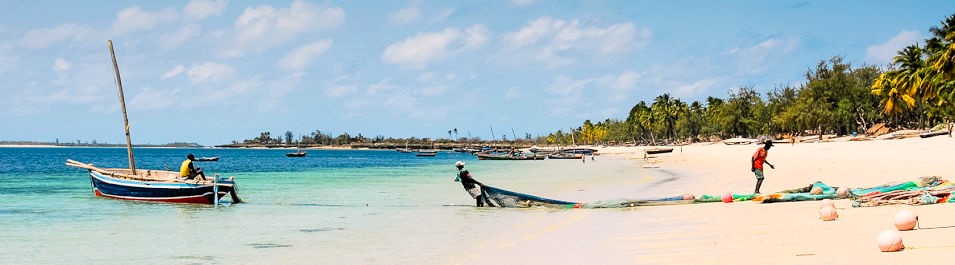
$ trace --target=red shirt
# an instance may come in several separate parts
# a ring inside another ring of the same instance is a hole
[[[768,153],[763,147],[759,147],[753,156],[753,165],[756,169],[763,170],[763,165],[768,155]]]

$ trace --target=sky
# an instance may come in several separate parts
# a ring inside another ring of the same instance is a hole
[[[886,66],[898,50],[929,37],[928,29],[955,12],[955,1],[533,1],[223,1],[0,1],[0,140],[124,143],[123,121],[107,41],[112,39],[121,74],[133,143],[193,142],[209,146],[253,138],[266,131],[276,136],[291,130],[296,136],[318,130],[337,136],[342,133],[367,136],[448,138],[447,130],[458,129],[458,137],[494,137],[535,136],[579,126],[585,120],[625,119],[632,105],[666,93],[688,102],[712,96],[724,98],[743,85],[761,92],[805,82],[805,73],[822,61],[839,55],[855,67],[866,65]]]

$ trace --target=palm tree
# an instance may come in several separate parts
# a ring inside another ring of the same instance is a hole
[[[955,76],[955,14],[946,17],[942,22],[941,27],[932,27],[930,30],[934,37],[933,39],[937,39],[940,41],[930,41],[928,48],[939,54],[938,56],[932,56],[934,62],[933,67],[937,72],[949,77]],[[935,49],[940,48],[942,49],[935,50]]]
[[[871,92],[876,95],[881,96],[880,105],[883,106],[883,113],[897,120],[900,115],[906,110],[915,105],[915,99],[905,90],[900,86],[895,83],[902,79],[897,76],[903,75],[898,71],[887,71],[889,72],[882,73],[873,83]]]
[[[679,100],[671,97],[667,92],[661,95],[656,97],[652,106],[653,112],[657,117],[658,122],[662,122],[668,136],[672,140],[674,131],[673,128],[676,121],[679,116]]]

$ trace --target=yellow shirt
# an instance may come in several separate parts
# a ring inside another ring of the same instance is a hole
[[[180,177],[182,177],[189,176],[191,172],[190,171],[190,166],[192,165],[192,161],[188,159],[186,159],[182,164],[180,170]]]

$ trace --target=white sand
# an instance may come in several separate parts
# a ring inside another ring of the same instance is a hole
[[[835,221],[825,222],[818,219],[818,202],[798,202],[763,204],[752,202],[720,203],[643,207],[628,209],[588,209],[561,211],[537,211],[519,212],[521,222],[507,225],[489,224],[494,230],[483,229],[478,243],[464,245],[471,251],[465,258],[447,262],[470,264],[524,264],[700,264],[765,263],[798,264],[847,264],[856,263],[891,264],[945,260],[955,247],[955,213],[949,204],[922,206],[892,206],[852,208],[849,200],[836,200],[840,218]],[[936,138],[853,142],[779,144],[770,150],[768,159],[777,169],[767,169],[762,193],[807,186],[817,180],[834,186],[869,187],[892,182],[911,181],[921,176],[936,175],[949,180],[955,179],[955,163],[950,162],[955,150],[955,139],[942,136]],[[629,180],[617,178],[619,186],[603,182],[595,186],[583,180],[577,183],[584,190],[600,190],[609,196],[633,194],[635,183],[660,183],[655,195],[745,193],[752,193],[756,179],[749,170],[750,157],[758,145],[731,146],[718,143],[702,143],[676,148],[673,153],[652,156],[648,164],[659,167],[640,170],[644,147],[604,148],[597,162],[613,158],[631,160],[633,172],[641,172]],[[875,243],[876,236],[885,229],[893,229],[893,215],[902,208],[918,213],[923,229],[902,232],[906,251],[892,253],[881,253]],[[642,191],[641,195],[651,195],[653,191]],[[581,198],[597,197],[591,194]]]

